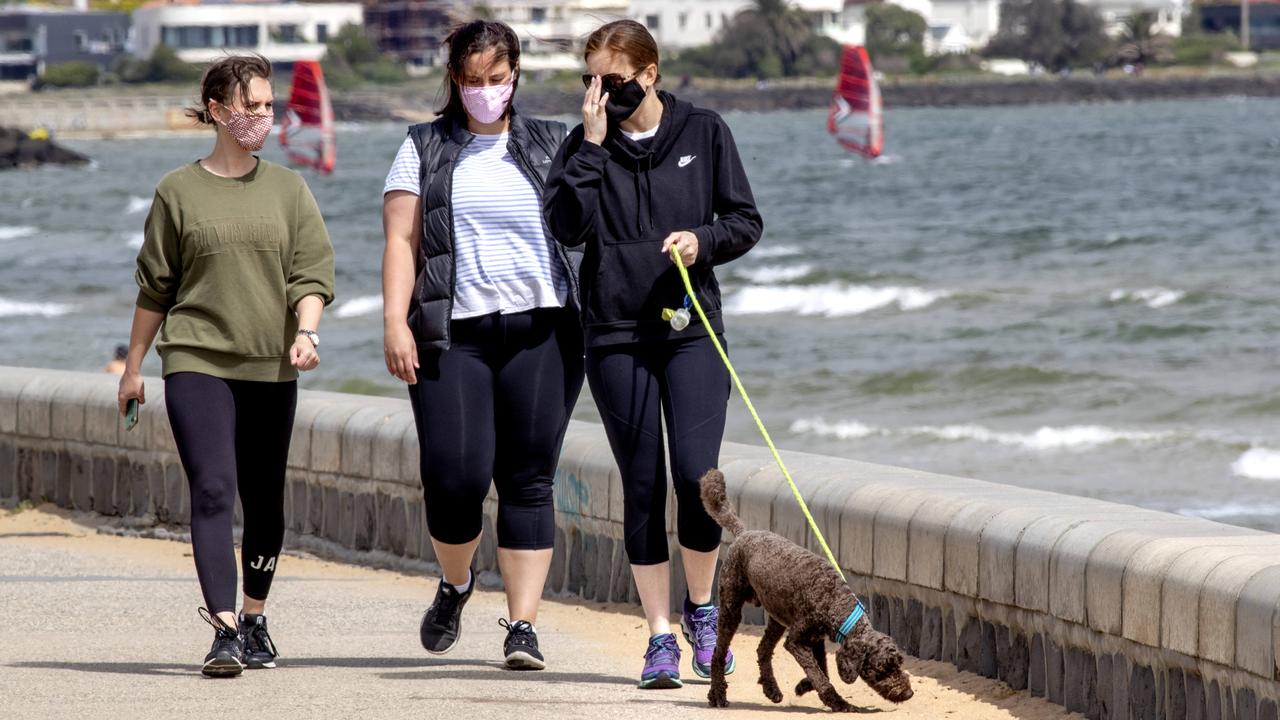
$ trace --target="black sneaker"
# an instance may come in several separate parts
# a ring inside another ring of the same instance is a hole
[[[244,659],[246,666],[251,669],[275,668],[278,652],[268,632],[265,615],[241,613],[238,619],[239,631],[244,647]]]
[[[244,668],[243,658],[244,654],[243,643],[237,631],[229,626],[216,615],[210,613],[204,608],[200,608],[201,617],[215,629],[215,637],[210,652],[206,655],[202,669],[204,675],[210,677],[234,677],[240,675]]]
[[[424,649],[433,654],[443,654],[448,652],[456,645],[461,633],[461,615],[463,608],[475,589],[475,576],[473,571],[470,577],[470,585],[466,593],[459,593],[455,587],[441,579],[434,601],[423,616],[420,628],[420,638]]]
[[[536,633],[532,625],[528,621],[519,620],[513,623],[509,622],[505,619],[499,619],[499,625],[507,629],[508,633],[504,643],[504,650],[506,666],[510,669],[517,670],[540,670],[545,669],[545,663],[543,655],[539,651]]]

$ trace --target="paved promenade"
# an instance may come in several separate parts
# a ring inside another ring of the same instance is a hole
[[[468,605],[462,644],[447,658],[428,657],[417,644],[417,622],[435,587],[435,579],[290,555],[283,559],[271,600],[272,631],[282,653],[279,670],[248,672],[237,680],[204,680],[196,670],[212,636],[194,610],[201,603],[187,544],[98,533],[99,518],[46,507],[22,512],[0,511],[0,603],[7,620],[0,634],[0,718],[123,718],[443,718],[712,718],[820,716],[827,713],[812,696],[773,706],[759,693],[754,666],[755,629],[734,644],[743,660],[731,681],[728,712],[705,707],[706,682],[693,678],[679,691],[642,691],[633,687],[643,645],[642,621],[634,608],[569,602],[546,602],[538,626],[550,667],[542,673],[509,673],[497,663],[504,632],[496,623],[505,608],[500,592],[480,591]],[[854,704],[902,718],[1027,719],[1074,717],[1061,708],[943,663],[910,661],[909,670],[916,679],[916,698],[896,710],[861,685],[839,687]],[[793,687],[801,672],[788,656],[776,661],[783,688]]]

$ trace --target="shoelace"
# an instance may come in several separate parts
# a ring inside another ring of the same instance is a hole
[[[679,650],[674,635],[668,634],[651,639],[649,646],[645,654],[646,665],[656,664],[660,661],[665,661],[673,664],[678,662],[678,654]]]
[[[715,607],[700,608],[693,613],[692,617],[695,640],[699,646],[715,645],[717,638],[718,612]]]
[[[442,584],[440,592],[434,605],[435,611],[432,616],[432,622],[436,624],[443,624],[451,619],[461,598],[461,594],[451,587],[446,585]]]
[[[528,646],[533,646],[536,636],[531,624],[526,621],[521,620],[511,623],[504,618],[500,618],[498,624],[508,631],[508,639],[510,643]]]
[[[278,651],[267,629],[265,622],[260,624],[255,623],[252,627],[247,635],[246,639],[252,640],[258,647],[267,650],[274,657],[279,657]]]
[[[217,615],[213,614],[204,607],[199,607],[198,612],[202,619],[215,629],[220,638],[227,637],[238,637],[238,631],[230,626]]]

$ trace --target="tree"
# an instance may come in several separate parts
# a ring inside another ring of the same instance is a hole
[[[756,0],[755,5],[738,14],[721,32],[713,44],[687,50],[666,64],[666,69],[678,74],[692,74],[739,78],[754,77],[762,79],[833,72],[838,64],[839,46],[835,41],[814,32],[807,15],[788,0]]]
[[[882,2],[866,6],[866,48],[873,60],[886,57],[900,57],[915,61],[924,56],[924,36],[927,30],[927,21],[919,14],[889,2]]]
[[[402,65],[381,52],[360,26],[346,25],[327,42],[326,52],[321,62],[328,84],[335,88],[347,88],[366,82],[393,84],[407,80],[407,73]]]
[[[1017,57],[1056,72],[1067,68],[1093,65],[1105,58],[1109,41],[1104,31],[1102,18],[1096,10],[1075,0],[1006,0],[1002,7],[999,30],[984,53],[989,56]]]
[[[38,82],[41,86],[82,88],[96,85],[99,78],[99,69],[94,65],[88,63],[76,61],[71,61],[50,65],[46,68],[44,73],[39,76]]]
[[[1132,14],[1123,20],[1123,29],[1115,55],[1116,60],[1122,63],[1160,64],[1172,62],[1175,58],[1172,48],[1173,40],[1169,36],[1153,31],[1156,20],[1154,12],[1146,11]]]

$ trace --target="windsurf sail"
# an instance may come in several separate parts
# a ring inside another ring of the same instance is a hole
[[[846,45],[842,51],[840,73],[830,108],[828,120],[828,130],[841,146],[869,158],[876,158],[882,153],[884,139],[881,95],[866,49],[862,46]]]
[[[291,163],[302,166],[309,167],[326,174],[332,173],[336,163],[336,147],[332,107],[320,63],[316,61],[298,61],[294,63],[292,86],[288,105],[279,134],[280,143]]]

